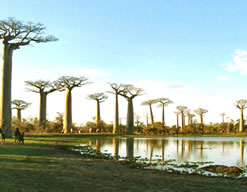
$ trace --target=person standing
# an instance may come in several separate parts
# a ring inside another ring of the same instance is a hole
[[[15,133],[15,144],[18,144],[19,142],[20,133],[19,128],[16,128]]]

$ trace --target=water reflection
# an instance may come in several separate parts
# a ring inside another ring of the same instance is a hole
[[[134,138],[127,138],[126,143],[126,147],[127,155],[126,155],[129,160],[133,160],[134,156]]]
[[[119,152],[119,138],[114,138],[112,139],[113,147],[113,156],[115,160],[118,160]]]
[[[175,159],[179,164],[186,161],[193,162],[211,162],[214,164],[218,164],[230,166],[235,166],[244,167],[246,163],[244,158],[245,144],[247,138],[202,138],[175,138],[169,137],[171,138],[114,138],[96,139],[89,142],[88,144],[94,147],[98,151],[109,153],[111,153],[114,159],[122,159],[127,158],[132,161],[134,158],[139,157],[146,159],[151,162],[156,160],[160,160],[162,162],[169,160]]]
[[[244,140],[240,139],[240,158],[241,166],[244,166],[244,148],[243,141]]]

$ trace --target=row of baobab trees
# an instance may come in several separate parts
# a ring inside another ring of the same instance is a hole
[[[47,95],[55,91],[66,91],[65,106],[63,129],[64,133],[70,133],[72,126],[72,90],[76,87],[80,87],[90,83],[87,78],[83,77],[62,76],[57,80],[53,82],[41,80],[35,81],[26,81],[27,90],[36,93],[40,94],[39,120],[39,124],[45,129],[46,125]],[[128,105],[127,111],[126,134],[133,134],[134,130],[134,115],[133,100],[136,96],[140,96],[144,94],[144,90],[140,88],[137,88],[129,84],[125,84],[109,83],[111,90],[106,92],[115,95],[115,113],[114,118],[113,133],[120,133],[119,124],[119,110],[118,97],[120,96],[124,97],[127,101]],[[153,114],[152,105],[159,103],[158,106],[162,108],[162,119],[161,123],[164,128],[165,126],[165,107],[174,102],[168,98],[162,97],[160,98],[143,101],[141,105],[146,105],[149,107],[151,123],[151,127],[155,127],[154,115]],[[189,117],[188,118],[188,125],[192,125],[193,119],[195,116],[187,106],[177,106],[175,113],[177,117],[177,128],[179,128],[179,114],[181,117],[181,131],[183,134],[185,127],[185,116]],[[101,120],[100,109],[100,103],[104,102],[108,97],[104,92],[99,93],[89,94],[87,98],[96,101],[96,125],[98,126]],[[243,111],[247,106],[247,100],[239,100],[235,102],[235,106],[240,109],[240,115],[239,132],[243,132],[244,123],[243,116]],[[21,100],[15,100],[11,102],[16,106],[13,108],[17,110],[17,119],[21,120],[21,110],[27,108],[30,104],[25,102]],[[200,116],[200,124],[203,125],[203,117],[208,111],[207,109],[199,108],[193,111]],[[225,113],[221,113],[222,118],[222,122],[224,123]]]
[[[55,37],[50,35],[44,36],[45,28],[44,24],[29,22],[25,23],[13,18],[9,18],[5,20],[0,20],[0,39],[2,43],[2,74],[0,102],[0,127],[4,127],[7,138],[12,136],[11,122],[12,118],[11,108],[12,98],[11,94],[12,80],[12,60],[14,51],[19,49],[32,43],[45,43],[59,40]],[[67,76],[63,76],[56,81],[56,86],[53,85],[46,81],[26,82],[30,87],[30,91],[32,91],[40,94],[40,109],[39,118],[41,126],[45,126],[46,118],[46,103],[47,95],[55,90],[66,91],[66,105],[64,117],[64,132],[66,133],[70,131],[72,124],[71,94],[72,89],[76,87],[80,87],[88,83],[87,78],[84,77],[78,78]],[[119,130],[118,115],[118,95],[123,96],[128,102],[128,106],[126,130],[128,134],[132,134],[134,129],[134,121],[133,104],[132,100],[143,93],[143,90],[130,85],[118,85],[113,83],[111,92],[115,94],[115,101],[116,99],[114,125],[113,132],[117,134]],[[240,125],[240,131],[243,131],[243,110],[246,106],[246,100],[239,100],[236,105],[241,110]],[[184,120],[184,118],[185,106],[176,107]],[[95,99],[98,104],[104,100],[98,99],[95,94],[91,99]],[[182,119],[182,131],[183,129],[184,121]],[[148,101],[144,103],[150,105]]]
[[[173,112],[176,114],[176,118],[177,120],[176,125],[177,129],[180,128],[179,123],[179,117],[180,115],[181,123],[181,128],[180,132],[185,132],[185,118],[187,115],[188,121],[187,125],[193,126],[193,119],[195,116],[195,114],[200,115],[199,116],[200,120],[200,125],[202,126],[204,125],[203,118],[206,113],[208,113],[208,110],[203,108],[199,108],[195,110],[194,111],[194,115],[191,111],[187,106],[177,106],[176,108],[177,110]],[[157,98],[159,99],[154,99],[145,101],[141,104],[143,105],[147,105],[149,106],[150,114],[151,124],[154,128],[155,125],[154,116],[153,117],[152,106],[154,104],[159,103],[158,107],[162,107],[162,123],[161,121],[162,126],[165,126],[165,114],[164,116],[165,110],[165,106],[168,106],[168,104],[172,104],[174,102],[167,98]],[[237,100],[234,104],[240,111],[239,128],[239,132],[243,132],[244,130],[244,109],[247,108],[247,100],[241,99],[242,100]],[[223,125],[225,122],[225,118],[229,120],[230,120],[230,117],[226,117],[226,112],[225,114],[224,112],[219,115],[222,117],[222,121]]]
[[[63,130],[64,133],[70,133],[72,128],[72,90],[77,87],[81,87],[89,83],[88,79],[84,77],[62,76],[57,80],[53,82],[41,80],[35,81],[26,81],[27,90],[36,93],[40,95],[39,119],[39,123],[45,130],[46,124],[47,99],[47,95],[55,91],[66,91]],[[134,116],[133,99],[137,96],[143,95],[143,91],[141,88],[137,88],[132,85],[128,84],[124,84],[110,83],[111,91],[107,92],[115,95],[115,111],[114,120],[113,133],[119,133],[119,108],[118,99],[119,95],[123,97],[127,100],[128,106],[127,112],[126,131],[127,134],[133,134],[134,130]],[[108,97],[105,93],[95,93],[88,95],[88,99],[96,100],[96,123],[97,125],[101,122],[100,111],[100,103],[104,102]],[[17,111],[17,119],[21,120],[21,111],[27,108],[31,104],[21,100],[13,100],[12,103]]]

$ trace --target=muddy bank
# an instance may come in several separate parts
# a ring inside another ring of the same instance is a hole
[[[114,160],[110,158],[101,158],[100,154],[96,155],[92,153],[91,155],[86,154],[79,155],[79,158],[81,158],[80,169],[83,169],[84,174],[83,177],[87,179],[90,184],[91,182],[90,190],[103,191],[230,191],[228,190],[237,191],[247,191],[247,179],[237,179],[231,178],[203,176],[197,175],[180,174],[175,172],[171,173],[159,170],[152,170],[146,169],[142,166],[132,161],[120,161]]]

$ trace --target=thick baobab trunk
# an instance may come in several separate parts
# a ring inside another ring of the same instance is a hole
[[[70,133],[72,128],[72,105],[71,90],[67,88],[66,91],[65,109],[64,116],[64,128],[63,126],[64,133]]]
[[[21,109],[17,109],[17,120],[20,121],[21,121]]]
[[[162,126],[165,126],[165,107],[163,103],[162,106]]]
[[[98,127],[100,120],[100,103],[97,99],[96,101],[97,108],[96,111],[96,124]]]
[[[47,103],[46,105],[47,101],[47,94],[43,93],[40,93],[40,101],[39,116],[39,124],[41,127],[42,125],[45,130],[46,124],[46,109]]]
[[[1,127],[5,127],[6,136],[9,137],[13,136],[12,135],[11,124],[11,115],[12,117],[11,110],[11,90],[12,70],[12,61],[13,49],[8,46],[10,45],[7,45],[3,44],[2,67],[2,75],[1,92],[0,111],[0,125]]]
[[[181,122],[182,120],[181,125],[181,131],[183,134],[184,130],[184,123],[185,125],[184,121],[185,123],[184,119],[184,115],[185,114],[181,113]]]
[[[239,132],[243,132],[244,123],[243,114],[243,108],[241,108],[240,111],[240,117],[239,128]]]
[[[179,127],[179,115],[177,113],[176,117],[177,115],[177,130]]]
[[[115,117],[114,121],[113,132],[114,134],[118,134],[119,132],[119,116],[118,101],[118,94],[116,94],[115,97]]]
[[[202,126],[203,124],[203,116],[204,115],[200,114],[200,120]]]
[[[133,104],[132,99],[129,98],[128,101],[127,117],[126,128],[126,133],[129,134],[133,134],[134,132],[134,117]]]
[[[152,109],[152,107],[150,103],[149,106],[150,112],[151,124],[154,125],[154,119]]]

